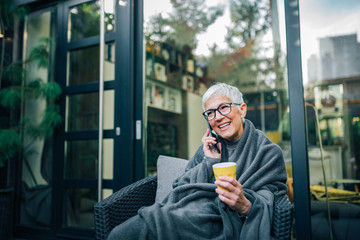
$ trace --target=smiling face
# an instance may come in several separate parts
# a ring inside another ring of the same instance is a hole
[[[240,111],[236,105],[231,105],[231,112],[227,115],[223,116],[216,110],[216,118],[210,121],[209,122],[213,130],[221,137],[229,141],[233,141],[241,136],[243,132],[243,128],[242,119],[245,117],[247,108],[245,103],[240,104]],[[221,104],[226,103],[230,103],[233,101],[227,97],[223,95],[215,95],[205,102],[205,109],[214,109],[218,108]]]

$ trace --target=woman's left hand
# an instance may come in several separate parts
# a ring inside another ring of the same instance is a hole
[[[220,178],[219,176],[219,181],[215,181],[215,184],[228,190],[228,191],[217,188],[216,191],[218,193],[220,200],[227,204],[230,208],[236,211],[241,215],[247,215],[250,210],[251,205],[250,201],[246,198],[243,192],[243,188],[241,184],[236,180],[234,178],[225,176],[221,176]]]

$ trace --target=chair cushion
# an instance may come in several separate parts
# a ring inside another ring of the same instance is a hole
[[[169,194],[172,189],[172,185],[173,181],[177,178],[182,174],[183,174],[188,163],[188,160],[183,159],[179,158],[171,157],[160,155],[157,161],[157,188],[155,200],[156,202],[160,202],[164,200],[165,197]]]

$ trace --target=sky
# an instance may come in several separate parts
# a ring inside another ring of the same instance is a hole
[[[309,0],[301,0],[299,3],[300,16],[299,14],[300,22],[301,43],[302,55],[302,60],[303,76],[304,82],[308,82],[307,75],[307,59],[313,54],[317,54],[319,49],[319,45],[318,41],[320,38],[344,35],[358,33],[358,42],[360,38],[360,0]]]

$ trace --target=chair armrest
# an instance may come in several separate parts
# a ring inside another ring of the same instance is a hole
[[[293,218],[293,207],[288,198],[286,195],[281,195],[283,196],[279,196],[275,197],[274,202],[274,211],[273,215],[272,232],[272,236],[276,239],[291,239],[292,222]]]
[[[99,202],[94,205],[94,213],[95,229],[96,239],[100,240],[106,239],[111,230],[118,225],[131,217],[136,215],[139,209],[143,206],[147,206],[151,205],[155,202],[155,198],[157,185],[157,179],[156,175],[151,177],[147,177],[119,190],[107,198]]]

